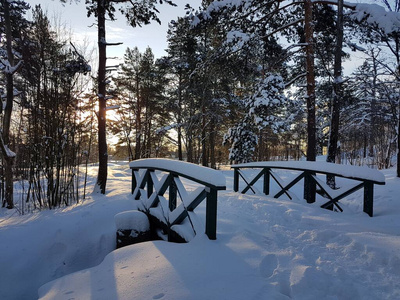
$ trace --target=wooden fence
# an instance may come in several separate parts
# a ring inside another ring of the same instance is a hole
[[[194,213],[194,209],[204,200],[206,200],[206,209],[205,232],[209,239],[216,240],[217,216],[217,202],[218,190],[226,190],[225,177],[221,172],[208,168],[185,162],[165,159],[143,159],[130,162],[130,167],[132,171],[132,192],[134,199],[142,201],[139,210],[144,212],[152,219],[158,220],[158,225],[166,235],[169,241],[174,241],[178,240],[186,241],[190,240],[190,235],[187,231],[188,226],[192,228],[195,234],[196,228]],[[192,182],[198,187],[193,190],[188,191],[182,178],[186,179]],[[179,226],[185,223],[185,226]]]
[[[245,184],[244,189],[240,192],[245,193],[251,189],[255,194],[254,184],[263,177],[263,190],[264,194],[269,195],[271,178],[277,183],[280,189],[273,197],[278,198],[285,193],[292,200],[289,190],[295,185],[303,179],[304,193],[304,199],[309,203],[315,202],[318,185],[319,192],[329,199],[329,201],[320,206],[332,210],[334,205],[338,210],[343,211],[338,202],[338,201],[362,188],[364,189],[364,196],[363,211],[372,217],[373,215],[373,198],[374,184],[385,185],[385,180],[384,175],[379,171],[365,167],[360,167],[348,165],[344,165],[322,162],[298,161],[266,161],[234,165],[230,167],[234,168],[234,191],[239,191],[239,180],[241,177]],[[317,177],[317,174],[327,175],[350,179],[357,183],[349,188],[331,189],[324,181]],[[279,169],[294,171],[299,171],[297,176],[293,179],[285,183],[274,170]],[[244,169],[260,169],[254,178],[249,180],[243,172]]]

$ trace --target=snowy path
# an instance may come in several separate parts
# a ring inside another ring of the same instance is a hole
[[[111,171],[110,190],[106,197],[96,196],[82,205],[65,210],[42,212],[32,216],[12,217],[7,219],[2,210],[0,219],[1,263],[0,299],[36,299],[39,286],[62,275],[75,271],[77,272],[47,284],[41,288],[40,295],[45,299],[258,299],[400,299],[400,183],[400,179],[394,176],[394,170],[385,171],[386,185],[377,187],[375,193],[375,215],[372,219],[362,212],[362,191],[341,202],[346,206],[345,213],[337,213],[321,209],[318,204],[310,205],[301,200],[274,199],[256,195],[243,195],[232,192],[233,171],[224,171],[227,181],[227,191],[219,192],[217,241],[210,241],[203,235],[199,235],[188,244],[175,244],[158,241],[129,246],[110,253],[114,240],[113,218],[117,212],[132,209],[134,205],[129,196],[129,172],[119,166]],[[204,214],[204,207],[199,207],[198,213],[201,218]],[[25,241],[13,236],[26,236]],[[105,260],[98,265],[105,255]],[[77,270],[94,267],[83,271]]]

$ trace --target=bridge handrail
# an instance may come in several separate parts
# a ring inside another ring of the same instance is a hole
[[[150,158],[148,159],[141,159],[133,161],[129,164],[131,169],[153,169],[167,172],[171,172],[203,185],[220,190],[226,190],[226,181],[225,177],[221,173],[221,172],[207,167],[201,166],[195,164],[177,160],[156,158]]]
[[[342,208],[337,204],[339,200],[362,188],[364,189],[364,202],[363,211],[372,217],[373,215],[373,190],[374,184],[385,185],[385,180],[384,175],[379,171],[365,167],[352,166],[323,162],[299,161],[267,161],[263,162],[256,162],[232,165],[234,172],[234,183],[233,188],[236,193],[239,189],[239,175],[245,181],[246,186],[241,193],[245,193],[250,189],[255,193],[252,187],[262,176],[264,178],[263,191],[266,195],[269,195],[270,183],[271,177],[276,181],[281,190],[273,197],[277,198],[286,193],[291,200],[288,190],[296,184],[304,178],[304,198],[309,203],[315,202],[316,196],[316,186],[318,186],[325,195],[330,200],[320,207],[331,209],[335,206],[342,212]],[[362,182],[344,191],[340,191],[332,189],[322,181],[316,177],[316,173],[340,177]],[[271,169],[282,169],[286,170],[301,171],[300,175],[284,186],[276,174]],[[258,169],[262,170],[257,174],[253,180],[247,180],[240,170],[245,168]]]
[[[217,194],[218,190],[226,190],[226,184],[225,176],[219,171],[205,167],[186,162],[167,159],[141,159],[130,162],[129,166],[132,170],[132,193],[135,199],[145,198],[144,209],[147,213],[158,206],[165,192],[169,190],[168,204],[169,210],[168,214],[171,218],[167,220],[168,239],[171,240],[170,233],[172,226],[179,224],[206,198],[206,215],[205,234],[212,240],[216,239],[217,213]],[[196,190],[189,195],[179,177],[186,178],[203,186],[203,188]],[[155,176],[155,171],[159,171],[168,173],[160,179]],[[177,207],[177,198],[178,193],[181,197],[182,203]],[[138,172],[142,169],[146,170],[142,176]],[[147,192],[143,193],[146,186]]]
[[[330,175],[356,180],[363,181],[367,180],[379,185],[385,185],[385,178],[383,174],[377,170],[366,167],[349,165],[344,165],[325,162],[305,161],[264,161],[262,162],[255,162],[232,165],[231,168],[266,168],[283,169],[301,171],[310,171],[312,172]]]

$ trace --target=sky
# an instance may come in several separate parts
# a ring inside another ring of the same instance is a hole
[[[112,22],[108,22],[106,30],[107,37],[107,41],[112,43],[123,42],[123,45],[119,46],[107,47],[108,56],[115,56],[122,57],[127,47],[134,48],[136,45],[142,53],[150,45],[156,58],[160,57],[166,54],[165,50],[167,46],[166,38],[169,21],[176,19],[179,16],[184,16],[185,12],[184,8],[186,3],[190,3],[192,7],[198,8],[201,2],[200,0],[174,0],[178,7],[172,7],[165,4],[159,6],[160,13],[159,17],[162,23],[161,25],[155,22],[149,25],[144,26],[141,28],[133,28],[127,25],[124,17],[118,11],[116,15],[118,21]],[[95,23],[94,15],[88,19],[84,0],[82,0],[77,3],[73,0],[72,3],[63,4],[58,0],[26,0],[33,7],[39,3],[46,12],[51,20],[56,20],[67,28],[71,30],[74,36],[73,41],[78,45],[83,45],[85,41],[89,42],[89,47],[93,48],[97,48],[97,30],[95,26],[90,26]],[[27,15],[31,18],[31,12]]]

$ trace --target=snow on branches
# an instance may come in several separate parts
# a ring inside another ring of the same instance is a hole
[[[260,131],[268,127],[274,133],[278,133],[289,123],[290,119],[286,116],[285,111],[288,101],[283,92],[285,85],[281,76],[273,74],[267,74],[264,78],[260,79],[255,85],[253,92],[247,97],[243,99],[245,107],[245,114],[242,119],[234,127],[230,128],[224,138],[224,144],[231,144],[229,159],[240,163],[252,161],[256,145],[258,144],[257,135]]]
[[[255,148],[257,144],[257,136],[254,131],[254,126],[246,115],[242,121],[242,122],[233,127],[229,129],[227,133],[224,137],[224,144],[230,143],[231,147],[229,150],[229,160],[234,161],[237,163],[246,163],[251,161],[254,154]]]
[[[400,30],[400,13],[396,12],[386,11],[382,6],[375,4],[360,3],[355,5],[355,8],[352,13],[351,17],[359,22],[364,21],[369,24],[374,25],[381,29],[385,34],[389,34]]]
[[[271,126],[274,132],[278,132],[279,128],[283,126],[283,121],[278,118],[278,108],[282,108],[288,100],[285,97],[282,92],[285,87],[282,77],[280,75],[268,74],[265,78],[261,79],[259,83],[256,86],[255,92],[248,98],[246,106],[248,110],[248,116],[252,119],[254,124],[260,129]]]

